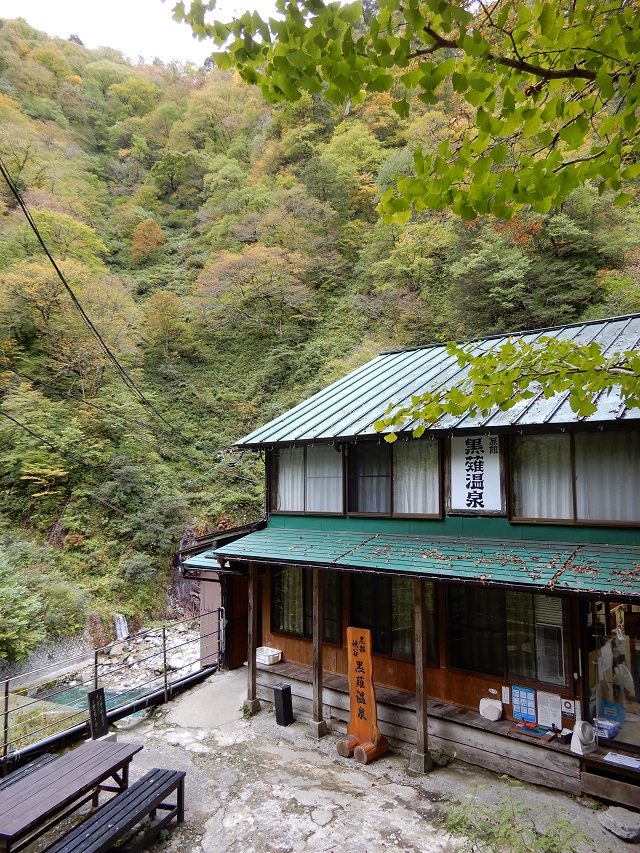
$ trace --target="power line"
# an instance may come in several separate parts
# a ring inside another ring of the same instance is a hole
[[[111,417],[126,418],[127,424],[132,423],[147,429],[152,429],[149,425],[129,418],[116,412],[111,411],[67,391],[63,391],[57,388],[51,383],[30,376],[2,362],[0,369],[9,371],[35,384],[48,389],[59,395],[79,402]],[[154,442],[141,434],[120,424],[114,423],[113,426],[126,431],[130,434],[149,444],[163,453],[170,453],[201,467],[207,467],[207,463],[193,458],[174,449]]]
[[[73,453],[63,450],[16,419],[1,409],[0,414],[58,454],[64,457],[69,458],[86,468],[90,468],[103,475],[107,473],[106,469],[92,464]],[[178,484],[178,487],[182,487],[198,480],[219,469],[219,473],[254,484],[258,482],[254,479],[245,477],[223,469],[224,461],[222,460],[206,472],[199,477],[184,483]],[[88,495],[114,509],[115,507],[94,495]],[[143,496],[143,492],[139,489],[133,489],[138,494]],[[120,513],[126,516],[126,513]],[[237,462],[230,464],[235,465]]]
[[[105,473],[105,469],[92,464],[70,452],[63,450],[52,443],[42,436],[36,433],[28,427],[1,409],[0,414],[28,433],[35,438],[48,446],[55,452],[63,456],[68,457],[80,463],[85,467],[88,467],[101,473]]]
[[[6,364],[0,364],[0,369],[9,371],[37,385],[47,388],[60,396],[72,399],[86,406],[93,408],[106,415],[124,419],[128,423],[133,423],[144,428],[152,428],[147,424],[133,420],[125,416],[107,409],[67,391],[63,391],[55,387],[52,383],[43,381],[22,372]],[[254,478],[247,477],[224,470],[220,470],[224,464],[228,467],[234,467],[239,464],[247,452],[243,450],[237,460],[228,463],[224,457],[225,451],[220,450],[215,453],[217,461],[215,465],[196,478],[177,484],[178,488],[196,482],[212,473],[221,473],[236,479],[255,484],[260,482]],[[163,453],[169,453],[202,467],[206,467],[206,463],[188,456],[172,448],[155,443],[140,433],[130,429],[123,425],[114,422],[113,426],[121,429],[147,443]]]
[[[20,206],[29,224],[46,255],[84,321],[131,392],[163,422],[168,426],[171,432],[179,437],[185,442],[208,454],[216,452],[191,440],[165,418],[146,397],[133,380],[106,343],[86,313],[46,245],[33,218],[3,161],[0,156],[0,173]]]

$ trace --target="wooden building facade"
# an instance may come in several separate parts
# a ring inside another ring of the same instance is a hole
[[[412,745],[410,767],[419,772],[429,770],[433,750],[525,779],[576,793],[592,793],[639,808],[640,754],[640,410],[626,409],[615,393],[598,401],[597,413],[581,419],[572,412],[564,394],[548,400],[540,392],[506,412],[439,422],[414,439],[409,425],[390,445],[372,428],[390,400],[401,401],[428,388],[460,381],[464,374],[442,345],[384,354],[240,441],[237,446],[262,451],[266,459],[267,515],[262,523],[187,561],[193,572],[217,571],[237,604],[246,592],[246,646],[236,644],[235,664],[249,660],[248,704],[272,699],[274,683],[290,681],[297,713],[308,715],[318,736],[330,728],[340,729],[348,718],[346,627],[371,629],[381,731],[390,739]],[[582,342],[596,340],[612,352],[639,348],[640,314],[620,318],[521,334],[528,341],[547,335],[571,336]],[[557,740],[530,734],[523,722],[569,730],[581,719],[592,722],[599,736],[597,752],[580,758]],[[280,649],[283,660],[275,666],[256,667],[256,646]],[[492,722],[479,713],[481,699],[502,702],[502,718]],[[479,346],[499,345],[504,339],[494,337]]]

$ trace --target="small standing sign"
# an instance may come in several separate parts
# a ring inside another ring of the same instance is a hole
[[[109,734],[109,723],[107,718],[107,714],[104,688],[99,688],[92,691],[89,691],[87,695],[89,711],[89,718],[91,738],[95,740]]]
[[[347,632],[349,690],[350,694],[350,718],[347,730],[347,737],[338,741],[337,748],[341,756],[348,757],[353,754],[357,761],[364,764],[388,751],[389,746],[386,738],[382,736],[377,725],[377,708],[373,678],[373,666],[370,630],[348,627]]]

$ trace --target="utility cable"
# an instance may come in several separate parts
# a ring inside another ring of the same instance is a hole
[[[55,452],[79,462],[83,465],[104,474],[106,473],[106,469],[92,464],[71,453],[62,450],[5,412],[0,409],[0,414],[8,419],[38,440],[47,445]],[[202,479],[212,473],[219,473],[235,479],[254,484],[259,484],[258,480],[229,471],[224,468],[225,463],[223,451],[218,451],[216,455],[220,460],[213,467],[194,479],[177,484],[178,489]],[[165,448],[136,433],[131,433],[163,452],[170,452],[201,466],[205,464],[170,448]],[[231,463],[226,463],[227,468],[234,467],[239,463],[244,455],[244,451],[238,460]],[[89,404],[101,411],[108,413],[108,411],[93,404]],[[116,424],[119,428],[126,429],[126,427]],[[27,376],[14,370],[19,375]],[[89,401],[81,401],[87,403]]]
[[[58,389],[51,383],[30,376],[8,365],[0,363],[0,370],[7,370],[28,381],[48,389],[62,397],[68,398],[90,407],[108,416],[125,419],[128,424],[132,423],[143,428],[151,429],[149,425],[129,418],[107,409],[69,392]],[[246,450],[241,451],[239,457],[232,462],[227,462],[224,455],[226,451],[221,450],[216,452],[217,461],[215,465],[196,478],[176,485],[181,487],[197,481],[207,476],[218,471],[228,476],[254,484],[260,483],[257,479],[247,477],[224,470],[219,470],[224,464],[229,468],[234,467],[240,463],[246,454]],[[172,448],[154,442],[138,432],[118,423],[113,423],[112,426],[124,430],[129,434],[147,443],[162,453],[169,453],[205,468],[207,463],[195,459]]]
[[[178,436],[185,442],[208,454],[216,452],[191,440],[169,422],[155,407],[138,387],[106,343],[86,313],[49,250],[20,192],[16,186],[0,156],[0,173],[4,179],[23,212],[38,241],[84,321],[131,392],[161,420],[170,430],[174,434]]]
[[[63,450],[52,443],[42,436],[36,433],[28,427],[1,409],[0,414],[41,442],[45,444],[55,452],[61,455],[72,459],[86,467],[93,469],[101,473],[105,473],[105,469],[101,467],[92,464],[72,453]]]
[[[111,417],[126,419],[127,424],[134,424],[143,428],[152,429],[149,425],[129,418],[125,416],[107,409],[69,392],[60,390],[51,383],[32,377],[5,364],[0,363],[0,370],[6,370],[34,384],[48,389],[59,396],[71,399]],[[162,453],[172,454],[201,467],[207,467],[208,463],[193,458],[165,445],[158,444],[138,432],[118,423],[113,423],[112,425],[127,432],[131,435],[149,444]]]

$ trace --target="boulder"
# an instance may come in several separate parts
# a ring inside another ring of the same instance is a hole
[[[612,807],[597,816],[601,825],[618,837],[626,841],[633,842],[640,840],[640,814],[620,807]]]

